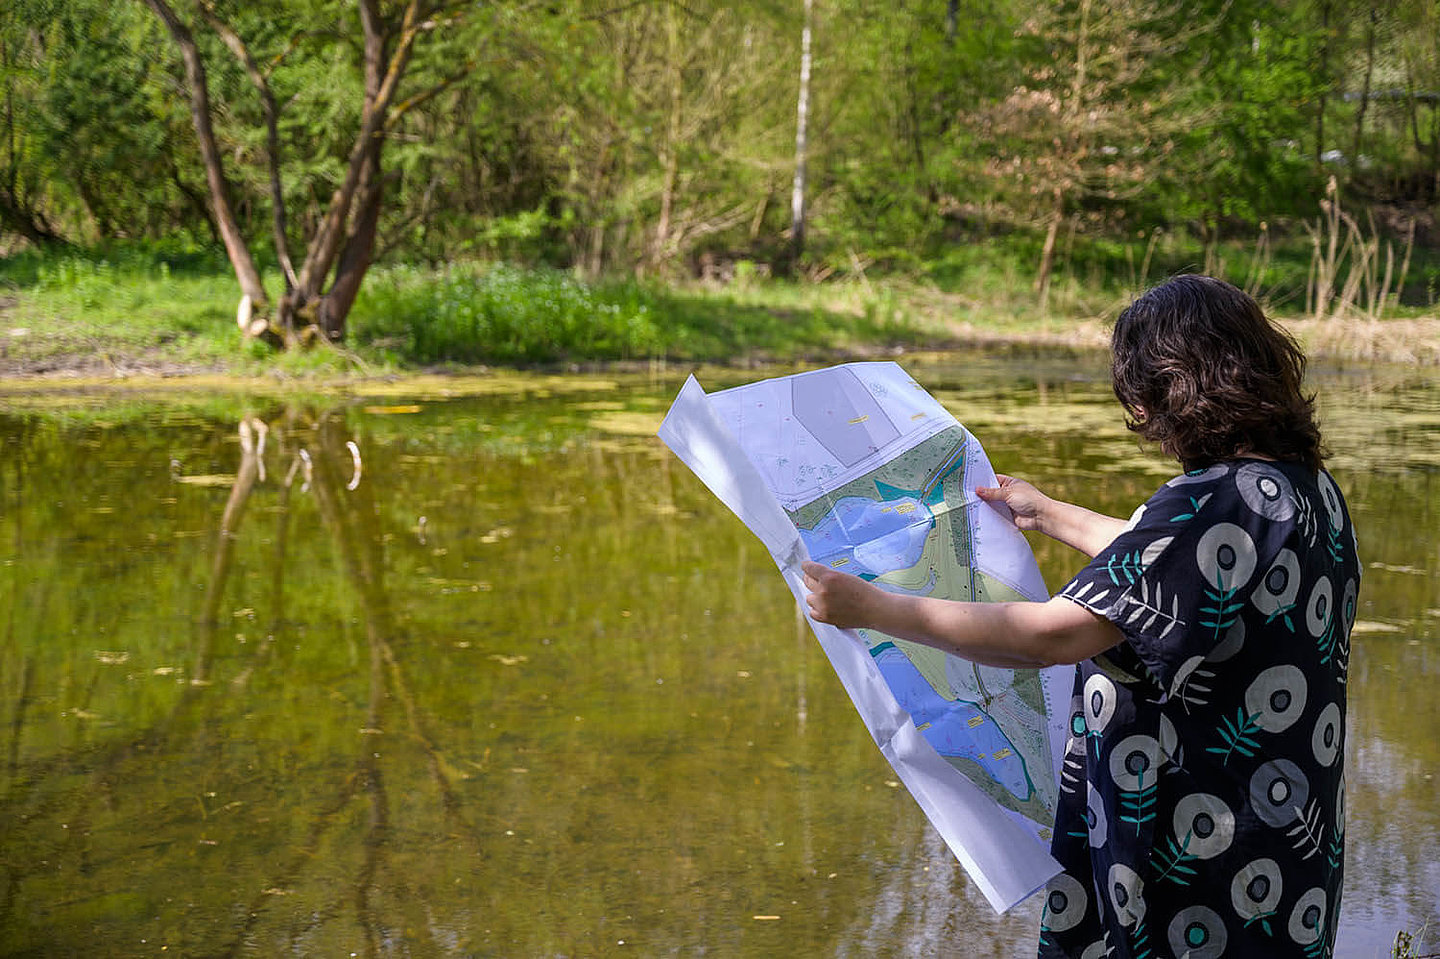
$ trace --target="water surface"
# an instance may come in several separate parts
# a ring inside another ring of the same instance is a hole
[[[411,395],[307,401],[177,393],[159,401],[124,392],[0,396],[0,955],[401,956],[792,955],[796,956],[1023,955],[1033,949],[1038,902],[995,917],[894,779],[806,629],[764,550],[652,436],[680,378],[669,373],[638,378],[497,379],[482,396]],[[1315,375],[1335,473],[1351,502],[1366,570],[1350,672],[1347,877],[1339,956],[1386,956],[1396,931],[1440,925],[1440,704],[1440,384],[1401,369],[1318,370]],[[904,362],[983,442],[998,470],[1034,478],[1053,494],[1125,515],[1173,471],[1126,432],[1097,362],[959,358]],[[1053,590],[1080,564],[1079,554],[1037,538],[1037,557]],[[708,389],[753,377],[731,371],[705,376]]]

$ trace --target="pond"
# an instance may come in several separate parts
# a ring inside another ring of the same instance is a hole
[[[0,394],[0,954],[16,956],[595,956],[599,955],[1024,956],[1034,948],[1039,902],[997,917],[958,867],[875,748],[762,548],[652,435],[683,376],[660,368],[645,376],[494,377],[474,383],[415,383],[403,394],[300,400],[170,391],[163,400],[121,390]],[[1365,574],[1350,671],[1347,879],[1338,955],[1388,957],[1396,932],[1440,924],[1440,695],[1440,382],[1403,369],[1315,370],[1334,471],[1356,516]],[[998,470],[1034,478],[1055,495],[1125,515],[1173,471],[1126,432],[1097,359],[906,357],[903,364],[982,440]],[[1079,554],[1039,538],[1031,541],[1052,590],[1081,564]],[[768,375],[729,370],[701,374],[707,389]]]

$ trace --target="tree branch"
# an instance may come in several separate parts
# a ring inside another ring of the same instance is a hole
[[[408,63],[419,28],[419,0],[409,0],[403,15],[395,49],[381,73],[386,37],[384,33],[377,0],[360,0],[361,21],[365,34],[366,95],[360,130],[350,152],[345,179],[335,190],[326,216],[311,242],[297,282],[297,295],[302,302],[315,297],[339,250],[352,202],[372,151],[378,150],[386,115]]]
[[[234,29],[220,19],[210,0],[200,0],[200,8],[203,16],[241,63],[260,96],[266,127],[266,146],[272,208],[272,230],[276,254],[285,277],[287,293],[297,285],[297,278],[288,248],[286,213],[281,173],[277,107],[266,76],[262,72],[243,40]]]
[[[268,300],[258,271],[236,220],[228,198],[229,188],[211,120],[206,72],[192,33],[165,0],[142,0],[160,20],[179,48],[187,76],[192,119],[206,172],[211,202],[224,245],[242,291],[258,307],[268,306]]]
[[[458,83],[474,71],[478,63],[473,60],[465,64],[463,68],[433,86],[398,103],[392,108],[385,122],[385,129],[390,129],[404,114]]]

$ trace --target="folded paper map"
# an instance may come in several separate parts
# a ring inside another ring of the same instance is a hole
[[[659,437],[763,542],[804,611],[803,561],[812,558],[896,592],[972,601],[1044,600],[1048,595],[1028,544],[1001,508],[979,500],[973,489],[997,483],[979,442],[896,363],[852,363],[763,381],[707,395],[693,376],[687,380],[661,426]],[[882,753],[992,906],[1001,913],[1033,893],[1060,870],[1048,852],[1074,667],[1035,671],[987,667],[873,630],[843,630],[810,620],[815,634]]]

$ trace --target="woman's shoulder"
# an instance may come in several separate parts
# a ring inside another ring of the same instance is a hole
[[[1343,498],[1333,480],[1323,470],[1318,473],[1302,464],[1254,457],[1238,457],[1188,471],[1166,481],[1132,517],[1132,526],[1145,514],[1152,522],[1161,512],[1168,521],[1191,519],[1202,514],[1213,522],[1223,519],[1244,526],[1286,524],[1312,512],[1337,516],[1344,510]]]
[[[1240,527],[1266,553],[1282,547],[1290,540],[1294,551],[1301,554],[1322,545],[1338,563],[1347,552],[1358,552],[1356,534],[1346,501],[1337,483],[1325,469],[1315,470],[1301,463],[1253,458],[1237,458],[1187,472],[1166,482],[1132,517],[1126,530],[1142,528],[1173,533],[1185,525],[1195,534],[1217,527]]]
[[[1334,480],[1323,469],[1318,472],[1301,463],[1257,457],[1238,457],[1187,471],[1168,480],[1156,492],[1156,496],[1186,493],[1199,489],[1209,492],[1231,492],[1259,508],[1266,504],[1277,504],[1298,490],[1324,495],[1325,487],[1335,488]]]

